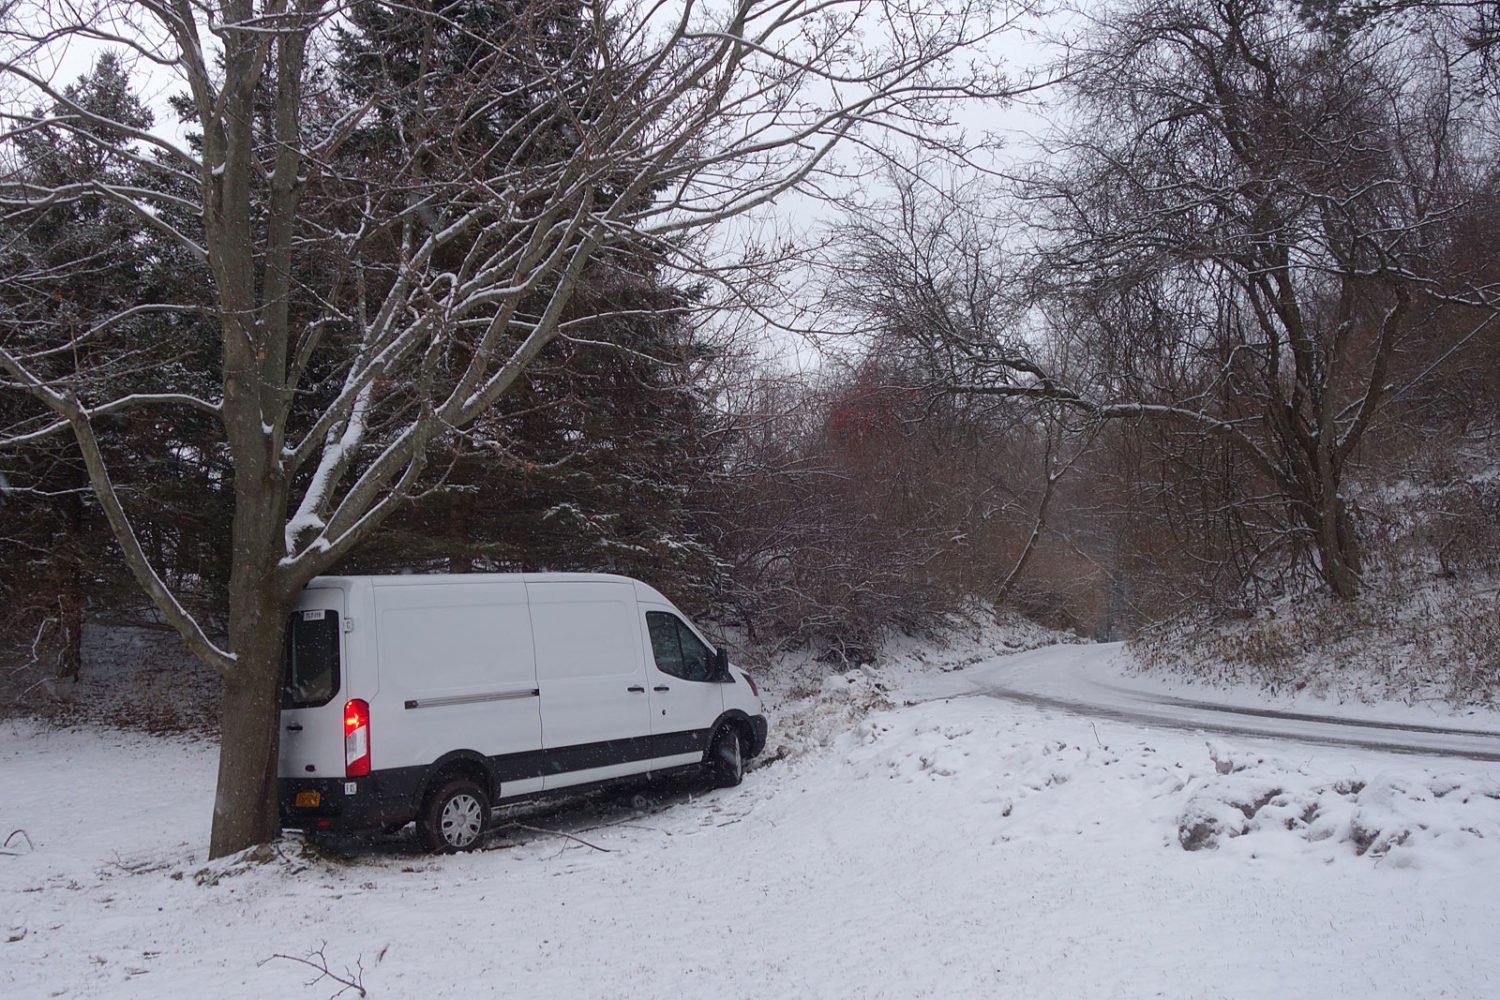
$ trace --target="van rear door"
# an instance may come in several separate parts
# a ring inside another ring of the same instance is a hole
[[[287,625],[281,705],[278,775],[285,778],[340,778],[344,777],[345,752],[343,720],[348,684],[344,629],[345,613],[344,591],[334,588],[306,589]]]

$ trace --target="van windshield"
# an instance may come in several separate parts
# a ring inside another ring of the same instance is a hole
[[[296,611],[291,615],[287,630],[282,701],[282,708],[300,708],[321,706],[329,702],[339,690],[339,615],[333,610]]]

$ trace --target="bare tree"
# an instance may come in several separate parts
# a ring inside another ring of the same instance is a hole
[[[174,302],[143,302],[74,334],[58,325],[42,343],[6,324],[0,355],[6,390],[28,393],[38,409],[0,434],[10,448],[69,432],[78,444],[95,494],[140,586],[194,652],[223,676],[222,747],[210,853],[219,857],[276,835],[277,720],[284,621],[300,588],[363,540],[421,479],[430,445],[461,430],[511,388],[548,341],[571,332],[568,308],[588,271],[622,267],[640,241],[683,253],[691,236],[817,179],[836,184],[849,164],[834,155],[852,142],[874,149],[884,128],[939,139],[952,99],[1001,95],[1005,81],[985,66],[982,47],[1012,10],[981,0],[907,2],[752,0],[672,5],[606,0],[565,5],[575,43],[551,44],[562,0],[515,3],[502,30],[472,31],[445,5],[414,4],[422,36],[462,38],[470,73],[464,88],[431,87],[441,51],[418,46],[417,72],[348,103],[324,60],[340,8],[319,0],[113,0],[30,3],[7,3],[0,65],[9,95],[0,144],[45,125],[88,139],[102,130],[134,141],[141,183],[6,187],[0,202],[8,212],[96,197],[123,205],[185,250],[213,291],[210,312],[223,337],[219,394],[114,392],[68,364],[74,346],[108,334],[126,313],[177,308]],[[205,413],[220,425],[234,490],[227,638],[213,638],[151,563],[99,443],[110,422],[128,413]],[[181,141],[101,119],[54,87],[45,67],[61,46],[100,43],[121,48],[182,82],[193,139]],[[395,135],[380,155],[353,155],[352,139],[377,119]]]
[[[1374,30],[1345,38],[1308,31],[1281,6],[1260,0],[1188,0],[1161,5],[1127,4],[1107,14],[1082,46],[1086,69],[1072,85],[1081,115],[1063,143],[1072,165],[1062,175],[1038,179],[1046,223],[1056,238],[1043,251],[1041,281],[1070,307],[1065,314],[1082,347],[1107,361],[1108,377],[1091,386],[1100,416],[1152,415],[1222,437],[1238,452],[1253,483],[1282,498],[1291,552],[1310,551],[1326,588],[1345,599],[1358,591],[1362,553],[1344,484],[1348,467],[1391,391],[1390,372],[1420,297],[1447,294],[1462,278],[1437,272],[1435,261],[1465,184],[1459,146],[1463,118],[1441,53],[1426,39]]]
[[[1098,435],[1099,421],[1079,416],[1067,402],[1050,398],[1044,386],[1056,387],[1069,370],[1061,357],[1048,356],[1045,345],[1026,340],[1022,318],[1025,308],[1022,260],[1007,257],[1001,223],[979,209],[995,193],[973,179],[946,192],[925,179],[894,177],[890,185],[891,201],[851,214],[837,230],[834,246],[838,264],[828,298],[866,336],[869,358],[881,361],[886,392],[900,391],[923,401],[922,442],[910,457],[918,462],[935,453],[964,468],[963,477],[947,484],[954,497],[967,497],[973,511],[966,524],[952,523],[947,535],[963,538],[944,558],[972,562],[976,571],[966,576],[972,593],[988,593],[999,606],[1011,600],[1048,533],[1058,486]],[[992,394],[978,390],[998,371],[1029,374],[1039,391]]]
[[[1415,302],[1486,301],[1484,290],[1439,263],[1467,186],[1463,110],[1437,38],[1373,30],[1344,38],[1309,31],[1285,6],[1265,0],[1170,0],[1116,5],[1101,13],[1069,51],[1068,120],[1016,189],[1029,201],[1035,263],[1029,280],[1042,325],[996,323],[974,279],[918,289],[932,348],[951,359],[954,392],[1053,399],[1099,420],[1149,420],[1183,434],[1215,437],[1232,450],[1249,494],[1273,497],[1280,508],[1274,539],[1294,562],[1309,556],[1327,590],[1347,599],[1360,589],[1361,554],[1357,526],[1345,489],[1347,470],[1390,394],[1392,365],[1416,324]],[[1002,262],[982,238],[958,240],[975,261],[948,275],[999,275]]]

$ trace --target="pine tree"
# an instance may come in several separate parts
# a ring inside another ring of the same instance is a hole
[[[576,301],[569,333],[547,348],[521,390],[512,394],[442,456],[438,483],[349,560],[353,569],[439,568],[454,572],[477,570],[609,570],[640,576],[700,604],[714,581],[716,560],[692,530],[686,499],[693,481],[707,473],[701,426],[707,414],[694,378],[703,370],[707,348],[694,340],[687,293],[662,282],[659,248],[639,246],[597,262]],[[580,6],[567,0],[542,6],[487,1],[399,7],[357,2],[340,34],[335,72],[347,101],[376,101],[374,121],[351,141],[347,155],[379,162],[392,144],[441,142],[449,151],[425,158],[429,172],[490,161],[553,161],[573,136],[548,109],[546,130],[527,129],[527,121],[540,115],[535,103],[569,93],[568,80],[592,70],[590,29]],[[461,126],[428,118],[427,108],[454,106],[434,92],[445,89],[468,93],[487,112],[465,117]],[[539,60],[559,86],[546,99],[523,87]],[[521,49],[479,44],[508,36],[540,41]],[[423,178],[407,177],[404,196],[420,203]],[[585,119],[594,109],[580,105],[571,114]],[[514,69],[496,68],[494,61],[515,59]],[[446,206],[429,206],[434,225]],[[514,208],[496,202],[496,216]]]
[[[82,398],[124,382],[145,393],[211,382],[217,374],[177,251],[132,213],[100,193],[5,215],[0,264],[8,278],[0,295],[9,341],[26,345],[36,371],[55,379],[89,375],[77,383]],[[7,658],[40,671],[78,679],[82,624],[90,617],[127,615],[141,604],[92,496],[83,462],[68,440],[55,436],[42,446],[0,455],[4,531],[0,535],[0,587],[13,643]],[[191,473],[219,460],[205,423],[179,419],[169,423],[137,415],[108,423],[102,442],[137,515],[141,539],[174,578],[216,579],[209,564],[223,559],[227,524],[212,504],[187,499],[181,486]],[[80,120],[59,102],[48,125],[15,137],[19,162],[4,186],[12,190],[85,186],[99,193],[112,186],[149,184],[125,131]],[[122,60],[108,52],[63,95],[82,109],[131,129],[149,129],[153,116],[134,93]],[[0,429],[40,429],[48,423],[16,393],[0,393]],[[176,299],[185,309],[140,309],[141,304]]]

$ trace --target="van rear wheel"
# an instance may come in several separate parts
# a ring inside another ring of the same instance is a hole
[[[487,795],[479,785],[469,779],[457,778],[445,783],[429,796],[418,819],[417,826],[419,840],[425,849],[434,853],[449,853],[472,850],[481,843],[490,819],[490,804]]]
[[[743,741],[738,727],[728,723],[718,731],[711,745],[707,762],[710,775],[715,785],[719,787],[732,787],[741,783],[744,773],[744,752]]]

